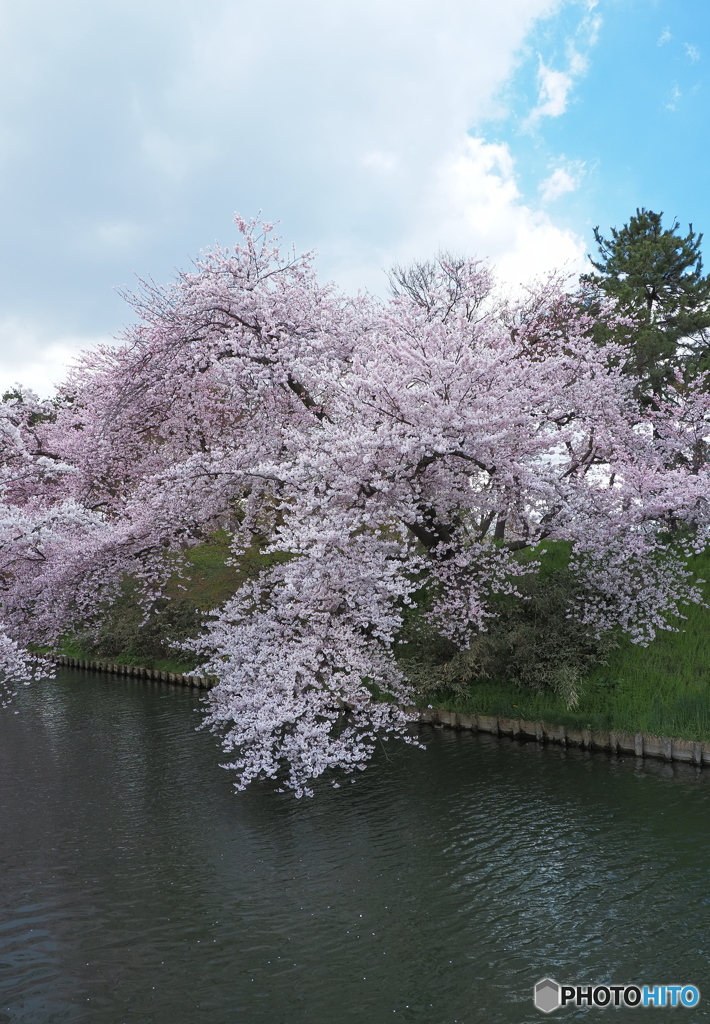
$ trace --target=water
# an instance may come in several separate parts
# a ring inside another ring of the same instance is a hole
[[[667,1010],[689,1024],[710,1020],[710,856],[710,772],[448,732],[426,731],[427,751],[388,746],[355,784],[320,788],[315,799],[297,801],[262,784],[236,797],[213,736],[196,730],[195,693],[118,678],[66,672],[57,680],[24,689],[12,708],[0,712],[0,1023],[11,1024],[377,1024],[400,1021],[427,1024],[514,1024],[547,1019],[532,1007],[531,986],[544,975],[571,983],[694,982],[704,995],[695,1010]],[[646,1018],[643,1010],[593,1010],[590,1015],[620,1020]],[[581,1019],[587,1011],[563,1010],[552,1016]]]

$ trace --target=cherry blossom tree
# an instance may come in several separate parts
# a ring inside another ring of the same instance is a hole
[[[584,598],[569,611],[598,632],[618,626],[644,644],[688,603],[702,598],[682,556],[707,544],[708,478],[697,452],[708,426],[707,391],[682,392],[652,411],[640,407],[621,368],[627,355],[619,343],[600,347],[591,341],[594,323],[552,278],[513,301],[499,298],[486,264],[447,258],[394,274],[392,300],[345,296],[316,280],[312,254],[282,253],[268,224],[238,221],[243,240],[233,249],[208,251],[168,288],[147,282],[131,300],[139,317],[120,345],[86,352],[51,407],[34,408],[26,399],[6,402],[7,450],[5,454],[2,611],[13,654],[4,661],[8,675],[20,646],[53,643],[79,625],[97,620],[127,574],[141,583],[147,609],[184,551],[222,528],[230,533],[235,558],[256,542],[273,558],[216,613],[196,647],[220,681],[207,698],[206,721],[232,753],[238,788],[264,776],[302,796],[325,771],[363,769],[379,739],[394,735],[410,740],[412,688],[396,656],[405,611],[419,603],[436,629],[463,650],[487,624],[495,593],[516,593],[516,579],[540,566],[518,554],[547,540],[569,542],[574,570],[584,582]]]

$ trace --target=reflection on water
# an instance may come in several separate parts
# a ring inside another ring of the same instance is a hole
[[[710,945],[710,772],[456,733],[427,731],[428,751],[387,745],[369,771],[338,789],[322,786],[315,799],[297,801],[263,784],[235,797],[213,736],[196,730],[196,694],[156,684],[66,672],[58,679],[22,690],[13,707],[0,712],[0,1023],[5,1024],[272,1024],[405,1021],[426,1024],[513,1024],[544,1019],[532,1006],[531,986],[545,974],[566,982],[692,982],[704,996],[695,1010],[676,1010],[686,1024],[710,1020],[710,985],[705,986]],[[620,1022],[643,1011],[602,1011]]]

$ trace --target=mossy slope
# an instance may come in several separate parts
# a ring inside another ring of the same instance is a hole
[[[503,675],[474,681],[463,691],[443,688],[426,693],[420,701],[463,712],[510,717],[592,729],[647,733],[710,740],[710,609],[694,605],[686,610],[687,618],[676,621],[677,632],[662,632],[646,649],[621,638],[617,647],[606,654],[606,664],[596,666],[580,685],[577,707],[568,707],[564,695],[547,689],[540,691],[511,682]],[[226,535],[219,535],[188,553],[185,579],[172,581],[165,598],[147,624],[141,626],[141,614],[129,585],[95,641],[85,634],[65,643],[62,652],[74,657],[95,658],[177,672],[190,671],[197,663],[175,645],[200,631],[206,613],[223,603],[246,577],[253,576],[268,560],[255,548],[249,551],[238,566],[227,566],[228,548]],[[702,579],[710,579],[710,553],[692,559],[690,567]],[[562,563],[559,552],[550,552],[545,571],[557,571]],[[710,584],[705,584],[706,601],[710,604]]]

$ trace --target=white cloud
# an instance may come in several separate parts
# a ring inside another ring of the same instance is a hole
[[[0,395],[18,383],[32,388],[40,397],[47,398],[54,394],[55,386],[64,380],[67,369],[81,350],[89,348],[98,343],[109,343],[111,338],[91,336],[58,336],[35,323],[12,317],[7,317],[0,321]]]
[[[658,46],[662,46],[669,42],[672,38],[672,35],[670,31],[669,27],[666,26],[659,37],[657,44]]]
[[[569,95],[577,78],[587,70],[588,60],[574,48],[570,48],[568,59],[568,69],[564,71],[555,70],[547,65],[539,57],[538,80],[538,101],[526,120],[524,127],[529,129],[534,127],[543,117],[558,117],[566,112]]]
[[[552,202],[564,194],[574,191],[578,188],[582,171],[581,167],[572,168],[566,167],[558,167],[540,185],[541,198],[543,203]]]
[[[676,83],[674,84],[670,92],[668,99],[664,105],[666,110],[675,111],[682,96],[682,92]]]
[[[0,45],[0,89],[4,97],[0,136],[12,141],[0,166],[0,204],[8,256],[0,271],[1,373],[29,372],[44,382],[83,337],[87,340],[117,332],[126,315],[111,290],[136,272],[160,281],[215,239],[231,245],[233,211],[281,221],[280,232],[300,248],[319,247],[321,272],[352,288],[382,289],[383,269],[411,255],[430,256],[440,244],[499,260],[505,274],[531,276],[545,265],[575,258],[581,243],[520,197],[511,152],[480,137],[487,117],[504,113],[502,90],[524,57],[530,33],[541,20],[555,15],[566,0],[441,0],[436,6],[425,0],[260,0],[157,0],[101,5],[88,0],[28,0],[7,7]],[[579,6],[580,28],[568,44],[565,67],[557,71],[540,59],[540,96],[531,122],[563,114],[600,25],[593,3]],[[26,351],[22,359],[14,353],[13,330]],[[49,236],[52,256],[41,256]]]
[[[397,167],[397,160],[395,154],[378,151],[374,151],[364,155],[362,159],[363,166],[370,168],[378,172],[387,174],[392,172]]]
[[[597,6],[596,3],[591,3],[589,9],[589,14],[580,27],[583,32],[586,32],[586,42],[589,47],[593,47],[597,43],[603,22],[600,16],[592,14],[592,10]]]
[[[94,224],[84,237],[84,244],[93,252],[102,249],[111,251],[126,252],[134,250],[137,245],[145,243],[147,239],[147,231],[143,225],[127,220],[110,220]]]
[[[568,94],[573,84],[573,79],[570,74],[553,70],[545,66],[541,60],[539,72],[539,101],[538,105],[531,114],[531,119],[536,119],[546,116],[557,117],[563,114],[566,109]]]
[[[547,64],[540,55],[538,59],[538,100],[524,124],[524,129],[533,129],[543,117],[558,117],[565,113],[570,95],[577,79],[584,75],[588,68],[588,59],[584,51],[588,51],[597,44],[603,20],[595,11],[598,0],[587,0],[585,13],[580,20],[574,33],[566,39],[566,70],[557,70]]]
[[[427,206],[422,210],[420,221],[399,252],[407,258],[426,258],[440,248],[488,257],[492,260],[500,280],[514,286],[543,275],[554,268],[580,266],[584,255],[583,241],[572,232],[557,227],[544,212],[534,210],[523,202],[516,182],[514,161],[507,145],[487,143],[483,138],[467,138],[442,159],[437,171],[435,188],[431,191]]]
[[[695,63],[699,61],[701,56],[699,48],[693,44],[685,43],[685,51],[687,58],[692,62],[690,63]]]

